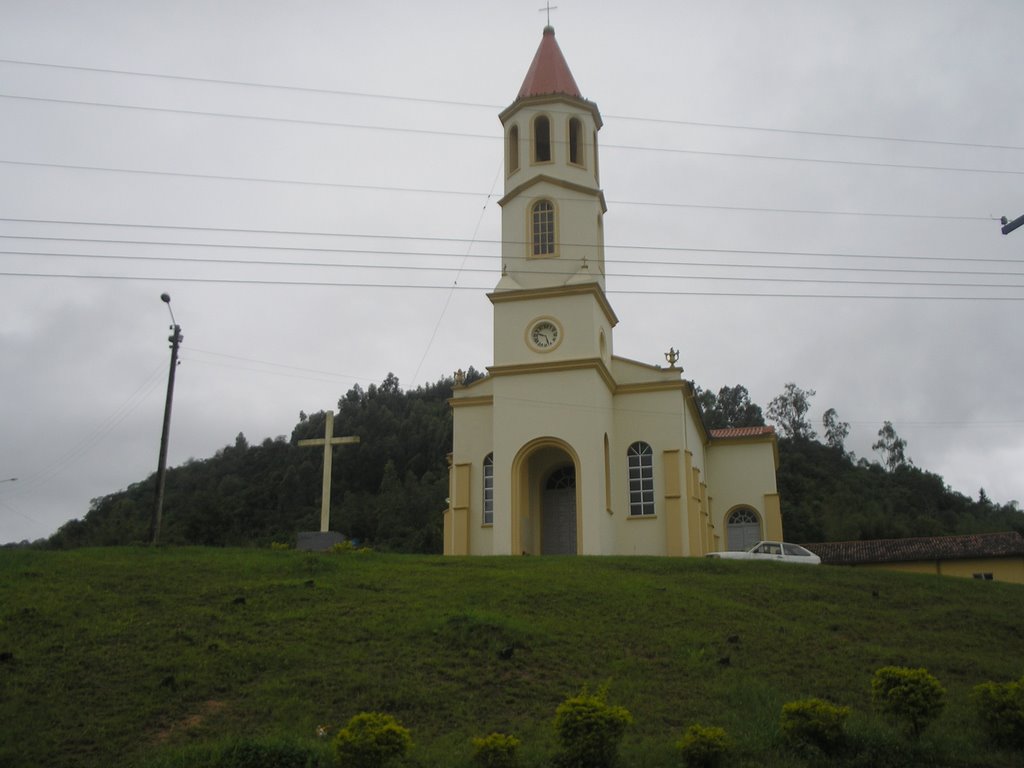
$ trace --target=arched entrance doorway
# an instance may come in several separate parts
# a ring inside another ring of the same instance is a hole
[[[750,508],[740,507],[730,513],[727,523],[727,549],[733,551],[744,551],[749,549],[761,540],[761,524],[756,512]]]
[[[541,554],[576,554],[576,479],[574,465],[568,464],[557,468],[550,474],[541,497]]]
[[[512,552],[526,554],[577,554],[580,550],[581,532],[579,489],[580,463],[575,451],[563,441],[553,438],[538,438],[523,446],[514,458],[512,466],[511,491]]]

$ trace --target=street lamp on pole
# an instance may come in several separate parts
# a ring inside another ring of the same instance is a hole
[[[165,293],[159,298],[168,305],[172,323],[171,328],[172,334],[168,339],[171,343],[171,355],[164,415],[158,466],[155,505],[151,521],[150,540],[153,545],[158,544],[161,522],[163,501],[166,476],[166,462],[175,373],[178,362],[178,350],[183,337],[181,333],[181,327],[177,324],[170,306],[170,296]]]
[[[1024,214],[1011,221],[1005,216],[1001,217],[1000,221],[1002,234],[1006,235],[1013,231],[1024,224]]]

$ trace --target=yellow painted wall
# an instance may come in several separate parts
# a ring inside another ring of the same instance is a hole
[[[965,578],[973,578],[974,573],[992,573],[995,581],[1024,584],[1024,558],[998,558],[959,560],[907,562],[895,563],[877,563],[858,565],[854,567],[910,573],[932,574]]]
[[[612,463],[612,507],[615,535],[614,553],[628,555],[651,555],[684,554],[682,529],[685,516],[682,496],[681,461],[682,439],[684,429],[681,392],[677,389],[631,392],[615,396],[615,426],[611,441]],[[653,454],[653,474],[655,498],[655,514],[650,516],[630,516],[627,449],[635,442],[644,442],[651,446]],[[677,544],[669,544],[670,534],[676,538]]]
[[[491,382],[485,379],[473,386],[456,390],[453,400],[454,442],[452,454],[454,464],[462,466],[465,479],[459,478],[464,485],[464,499],[453,486],[450,495],[452,507],[457,501],[465,511],[458,519],[460,526],[465,526],[466,554],[493,554],[493,526],[484,526],[482,517],[483,483],[482,467],[484,458],[492,451],[492,413],[489,399],[492,395]],[[472,405],[458,405],[460,396]]]
[[[762,539],[783,539],[784,522],[781,518],[775,472],[774,447],[771,439],[759,438],[744,441],[730,440],[711,444],[708,450],[707,482],[713,499],[712,523],[724,546],[726,538],[725,516],[738,506],[750,507],[759,514],[762,524]]]
[[[612,431],[612,395],[602,377],[593,368],[551,372],[530,372],[495,377],[493,417],[495,468],[495,499],[494,554],[510,553],[513,541],[511,488],[514,481],[513,463],[523,447],[542,437],[565,444],[578,459],[577,481],[582,519],[578,527],[580,554],[605,554],[607,518],[604,495],[604,434]],[[541,478],[537,476],[528,491],[532,496],[539,492]]]

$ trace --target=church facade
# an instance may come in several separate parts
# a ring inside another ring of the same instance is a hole
[[[489,299],[493,306],[493,362],[484,378],[454,387],[452,401],[454,432],[448,505],[444,519],[444,553],[452,555],[551,554],[700,556],[712,550],[745,548],[761,539],[782,539],[782,522],[775,475],[778,459],[777,439],[770,426],[715,430],[705,429],[692,385],[684,379],[673,349],[664,367],[626,359],[613,353],[613,330],[619,321],[605,294],[604,196],[599,183],[598,133],[603,123],[596,104],[583,98],[548,25],[516,100],[499,115],[504,129],[505,185],[502,201],[502,274]]]

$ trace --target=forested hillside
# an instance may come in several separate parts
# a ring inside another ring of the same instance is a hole
[[[887,421],[879,431],[880,463],[854,458],[842,444],[849,430],[832,408],[825,412],[823,443],[806,418],[814,393],[791,384],[762,411],[742,386],[696,391],[708,428],[765,424],[765,413],[780,434],[779,490],[787,539],[802,542],[1024,530],[1024,515],[1015,502],[996,505],[980,492],[978,501],[948,488],[941,477],[913,466],[906,454],[906,445]],[[354,387],[339,399],[334,435],[359,435],[361,443],[334,448],[331,528],[380,549],[401,552],[440,553],[443,512],[447,491],[446,454],[451,450],[452,422],[447,400],[451,395],[451,378],[404,392],[392,374],[378,386]],[[161,542],[223,546],[266,545],[294,540],[295,532],[319,528],[322,451],[297,445],[300,439],[323,437],[324,414],[302,415],[289,436],[250,445],[243,433],[209,459],[193,460],[168,471]],[[67,523],[50,538],[47,545],[58,548],[125,544],[146,541],[155,494],[155,475],[118,492],[94,500],[85,518]],[[481,375],[470,368],[468,382]]]

